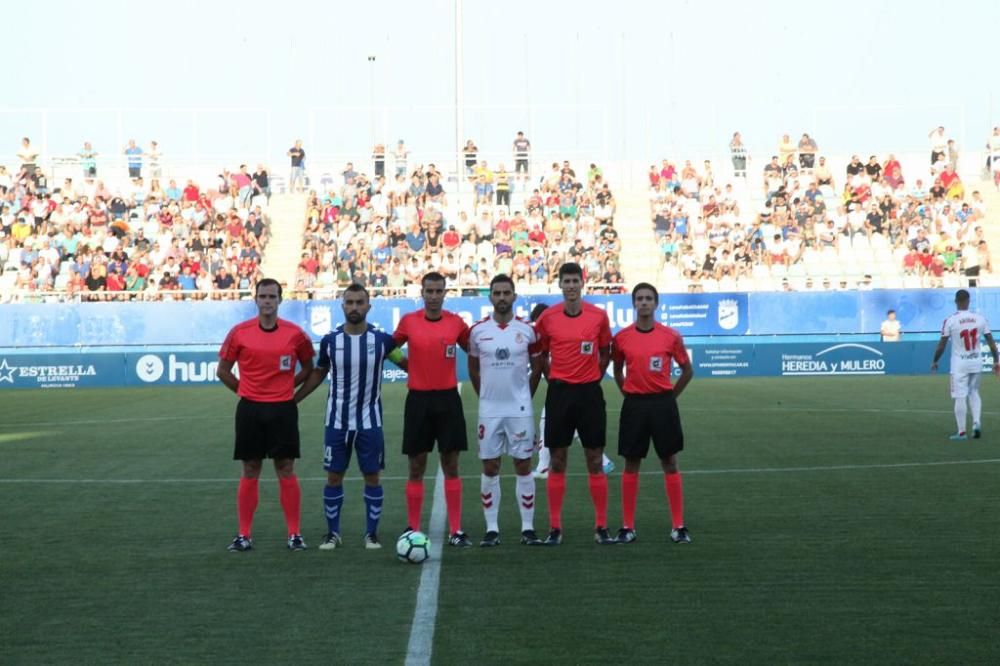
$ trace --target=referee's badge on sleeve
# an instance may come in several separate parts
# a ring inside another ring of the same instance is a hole
[[[456,344],[448,344],[445,348],[445,357],[450,359],[456,357]]]
[[[592,355],[593,351],[594,343],[591,341],[584,341],[581,343],[580,354],[583,355]]]
[[[279,359],[279,371],[290,371],[292,368],[292,355],[281,355]]]
[[[663,372],[663,358],[655,356],[649,358],[649,368],[650,372],[659,373]]]

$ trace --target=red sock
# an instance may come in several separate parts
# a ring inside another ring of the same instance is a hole
[[[259,484],[257,478],[253,478],[241,477],[238,488],[237,499],[239,534],[249,537],[251,533],[254,514],[258,504],[259,492]]]
[[[458,477],[444,479],[444,487],[450,535],[461,531],[462,497],[461,498],[462,486],[462,482],[460,477]]]
[[[300,534],[300,524],[301,490],[296,476],[293,475],[288,477],[279,477],[279,495],[285,518],[289,536],[296,534]]]
[[[407,481],[405,488],[408,520],[407,526],[414,530],[419,531],[421,526],[421,521],[422,505],[424,497],[424,484],[422,480],[420,481]]]
[[[672,519],[672,525],[674,529],[684,526],[684,522],[683,489],[681,475],[679,472],[664,474],[666,492],[669,502],[669,506]]]
[[[595,474],[590,474],[588,479],[590,492],[595,514],[595,527],[607,527],[607,515],[608,485],[607,476],[602,472]]]
[[[561,515],[563,500],[565,492],[565,472],[556,472],[550,469],[549,476],[547,480],[547,489],[549,509],[550,529],[561,529]]]
[[[635,529],[635,514],[639,484],[639,477],[638,472],[630,472],[624,471],[621,480],[623,525],[624,528]]]

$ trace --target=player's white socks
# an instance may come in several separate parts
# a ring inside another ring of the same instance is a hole
[[[966,432],[967,412],[966,398],[955,399],[955,407],[954,409],[956,420],[958,427],[957,433],[961,434]]]
[[[501,494],[500,475],[492,477],[482,473],[481,478],[481,498],[486,524],[487,531],[499,531],[498,522],[499,505]]]
[[[969,404],[971,408],[972,416],[974,427],[979,427],[981,423],[982,400],[978,391],[971,391],[969,397]]]
[[[548,471],[550,464],[550,450],[543,444],[539,451],[539,457],[537,467],[537,471]]]
[[[518,475],[516,485],[518,504],[520,512],[522,525],[522,531],[534,529],[533,522],[535,502],[536,484],[532,474],[522,475]]]

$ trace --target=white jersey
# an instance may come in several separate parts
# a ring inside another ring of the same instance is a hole
[[[991,333],[988,321],[984,315],[966,310],[960,310],[948,317],[944,322],[942,329],[942,337],[950,337],[951,345],[951,352],[950,373],[955,374],[981,373],[983,367],[981,353],[980,340],[983,335]]]
[[[478,322],[471,328],[468,354],[480,360],[479,414],[480,418],[532,416],[532,400],[529,383],[529,362],[537,339],[534,329],[525,321],[515,318],[506,324],[498,324],[492,316]]]

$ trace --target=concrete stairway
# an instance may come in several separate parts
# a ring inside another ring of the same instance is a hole
[[[660,254],[653,231],[647,193],[643,191],[622,193],[616,201],[617,205],[615,217],[615,226],[622,242],[621,261],[620,269],[629,288],[640,282],[646,282],[657,285],[661,264]]]
[[[270,239],[263,255],[261,268],[264,276],[276,279],[288,289],[294,288],[294,280],[297,266],[301,258],[307,199],[305,194],[276,194],[271,197],[268,208],[270,220]]]

